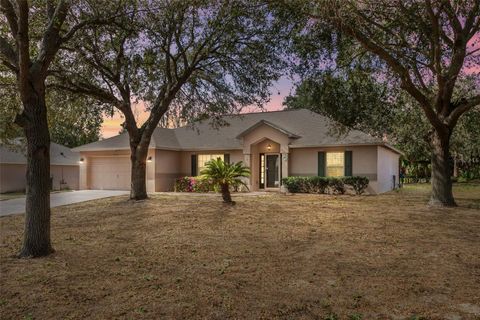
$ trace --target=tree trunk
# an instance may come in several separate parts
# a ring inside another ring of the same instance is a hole
[[[144,143],[135,144],[134,142],[131,142],[131,186],[130,199],[135,200],[143,200],[148,198],[146,187],[146,169],[148,150],[148,143],[146,144],[146,148]]]
[[[449,150],[450,134],[442,135],[435,131],[432,135],[431,140],[432,153],[431,157],[432,171],[431,185],[432,183],[432,192],[429,204],[436,206],[447,207],[456,206],[452,191],[451,169],[449,162]]]
[[[233,203],[231,197],[230,191],[229,189],[229,185],[227,184],[221,184],[221,188],[222,198],[225,203]]]
[[[19,124],[23,127],[27,142],[27,167],[26,180],[27,184],[26,191],[25,225],[23,246],[19,255],[21,257],[35,257],[46,256],[54,251],[51,244],[50,233],[50,190],[51,186],[50,171],[50,141],[45,100],[45,89],[43,83],[33,86],[32,91],[23,102],[24,111]]]

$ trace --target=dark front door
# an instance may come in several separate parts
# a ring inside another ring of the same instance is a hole
[[[267,172],[266,187],[269,188],[277,188],[280,186],[279,171],[279,155],[266,155],[266,174]]]

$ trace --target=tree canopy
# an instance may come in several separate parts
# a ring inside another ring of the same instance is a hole
[[[462,91],[458,82],[467,79],[468,68],[480,64],[479,46],[480,40],[480,1],[471,0],[458,2],[450,1],[400,1],[378,0],[345,1],[335,0],[313,0],[304,2],[299,6],[288,4],[283,6],[286,10],[279,10],[281,16],[286,11],[294,12],[291,23],[301,25],[292,41],[292,47],[299,62],[294,69],[301,70],[302,77],[319,70],[353,69],[357,65],[367,68],[375,78],[388,84],[389,90],[401,90],[409,96],[428,122],[428,144],[431,154],[433,190],[430,203],[435,205],[448,206],[456,205],[453,197],[449,163],[451,138],[460,117],[480,104],[480,95],[477,76],[475,90]],[[406,108],[397,117],[408,114],[410,110]],[[336,71],[334,75],[339,76],[341,72]],[[350,80],[349,89],[353,88]]]
[[[215,121],[220,114],[239,112],[244,106],[255,105],[260,106],[269,99],[269,85],[280,76],[283,60],[277,49],[280,44],[278,40],[280,24],[270,17],[268,7],[264,2],[250,1],[170,1],[152,3],[131,1],[126,1],[118,5],[111,4],[122,13],[112,24],[91,26],[82,30],[68,47],[54,74],[57,79],[55,86],[60,89],[89,96],[121,112],[125,119],[124,128],[129,133],[132,156],[132,198],[138,199],[146,197],[144,173],[140,172],[145,168],[146,155],[151,136],[165,114],[189,121],[209,117]],[[133,111],[134,104],[140,101],[145,104],[148,117],[143,124],[137,123]]]

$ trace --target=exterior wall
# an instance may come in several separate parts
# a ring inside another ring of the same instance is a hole
[[[58,190],[67,188],[73,190],[79,190],[79,165],[52,165],[50,169],[50,174],[53,178],[52,185],[53,190]]]
[[[26,164],[0,164],[0,193],[21,191],[25,191],[26,187]],[[79,166],[73,165],[51,165],[50,170],[50,174],[52,178],[52,189],[56,190],[68,188],[74,190],[79,190]],[[64,184],[60,184],[63,179]]]
[[[0,164],[0,193],[20,191],[24,191],[26,186],[26,165],[22,164]]]
[[[382,146],[378,146],[378,158],[377,163],[378,169],[378,193],[381,193],[389,191],[395,188],[399,185],[399,159],[400,155]],[[396,176],[394,181],[393,176]]]
[[[290,142],[288,136],[281,132],[267,125],[262,125],[257,128],[243,137],[244,154],[251,154],[251,146],[261,142],[267,138],[279,144],[281,149],[277,151],[283,153],[288,153],[288,146]]]
[[[155,192],[168,191],[173,191],[174,185],[176,179],[182,176],[181,171],[181,158],[182,160],[181,152],[176,151],[160,150],[155,150],[155,170],[154,174],[155,180]]]
[[[379,193],[377,171],[377,146],[357,146],[353,147],[340,147],[318,148],[291,148],[289,156],[289,176],[314,176],[318,174],[318,152],[322,151],[327,152],[337,152],[352,151],[352,174],[355,176],[365,176],[369,178],[370,182],[369,187],[367,191],[371,193]]]
[[[191,155],[194,154],[230,154],[230,162],[244,161],[243,154],[241,150],[211,150],[209,151],[202,151],[196,152],[184,151],[180,152],[180,176],[191,176]]]

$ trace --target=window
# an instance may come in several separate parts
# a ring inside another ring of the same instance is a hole
[[[260,182],[261,186],[264,186],[265,180],[265,154],[260,154]]]
[[[344,168],[344,152],[327,152],[326,157],[326,175],[329,177],[335,177],[344,176],[345,169]]]
[[[220,158],[220,159],[224,160],[224,155],[222,154],[199,154],[198,157],[198,169],[197,174],[201,174],[201,171],[206,168],[205,167],[206,163],[211,160],[214,159]]]

